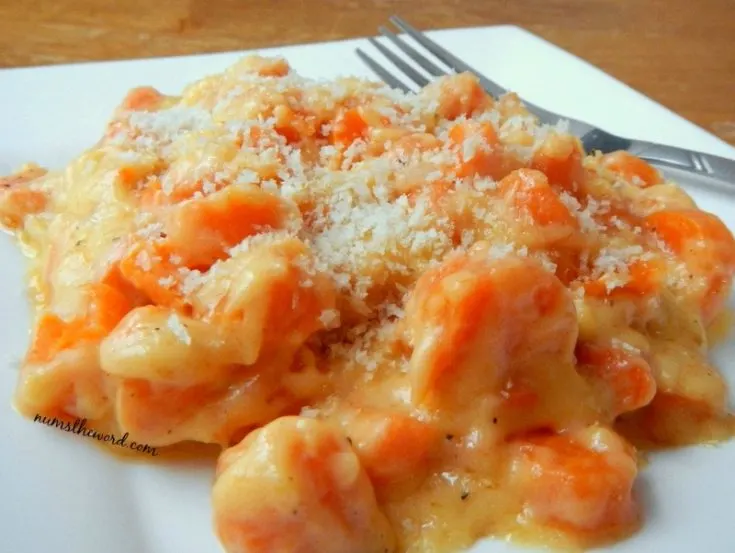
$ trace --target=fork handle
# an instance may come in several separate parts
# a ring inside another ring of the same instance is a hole
[[[735,186],[735,160],[677,147],[636,140],[632,140],[627,150],[631,153],[659,166],[682,170],[712,179],[716,179]]]

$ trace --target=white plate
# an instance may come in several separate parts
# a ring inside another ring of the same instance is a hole
[[[24,295],[23,260],[10,239],[0,237],[0,405],[0,545],[0,550],[15,553],[205,553],[221,551],[212,531],[209,498],[212,468],[183,462],[168,466],[123,462],[104,455],[84,439],[22,419],[9,406],[19,363],[28,342],[28,314]],[[206,56],[9,70],[0,70],[0,175],[31,159],[49,167],[60,167],[98,139],[109,116],[128,88],[147,83],[173,93],[194,79],[221,70],[239,57],[239,53]],[[614,133],[695,148],[720,155],[735,156],[735,149],[588,64],[516,27],[498,27],[432,32],[432,36],[470,64],[535,103],[596,124]],[[735,446],[735,442],[717,447],[700,447],[658,455],[642,474],[639,487],[647,512],[646,528],[632,539],[609,549],[619,553],[657,550],[668,553],[732,553],[735,549]],[[340,74],[368,74],[353,52],[357,40],[274,49],[263,52],[284,55],[301,74],[313,77],[334,77]],[[735,226],[735,200],[724,193],[698,189],[692,191],[700,206],[719,214],[732,230]],[[714,355],[731,383],[735,386],[735,338]],[[485,542],[473,551],[492,553],[516,551],[516,547],[498,542]]]

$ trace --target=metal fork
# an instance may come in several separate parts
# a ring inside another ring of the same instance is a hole
[[[568,121],[570,132],[580,138],[586,152],[600,151],[604,153],[620,150],[625,150],[650,162],[669,172],[683,171],[687,176],[703,178],[708,185],[712,180],[735,186],[735,160],[677,147],[621,137],[605,131],[585,122],[561,115],[524,101],[525,107],[543,123],[554,124],[561,120]],[[417,50],[394,32],[385,27],[378,27],[381,34],[432,77],[439,77],[454,73],[469,72],[477,76],[482,87],[491,95],[496,98],[509,91],[471,67],[399,17],[393,16],[388,19],[401,31],[418,43],[449,69],[443,69]],[[370,43],[403,74],[420,87],[426,86],[430,80],[376,38],[369,38]],[[358,47],[355,52],[373,72],[389,86],[408,92],[413,90]]]

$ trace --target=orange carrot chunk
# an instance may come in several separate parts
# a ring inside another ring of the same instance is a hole
[[[637,522],[637,507],[632,497],[632,487],[637,471],[635,454],[632,448],[610,430],[592,427],[577,435],[553,435],[529,437],[519,443],[519,453],[514,469],[525,499],[523,511],[525,516],[539,523],[564,530],[583,539],[587,535],[601,531],[613,532],[624,532]]]
[[[719,218],[711,214],[695,209],[667,210],[654,213],[645,218],[643,227],[659,236],[686,265],[693,274],[703,277],[705,284],[699,292],[699,302],[705,324],[710,323],[725,305],[735,269],[735,240],[732,234]]]
[[[189,267],[207,268],[217,260],[226,257],[226,251],[248,237],[265,231],[282,228],[290,216],[297,216],[296,210],[277,196],[253,187],[244,188],[236,187],[228,187],[200,199],[195,199],[178,205],[171,211],[166,224],[167,241],[171,249],[180,252],[184,264]]]
[[[90,301],[87,319],[91,327],[102,336],[106,335],[113,330],[126,314],[133,309],[134,305],[126,294],[121,290],[104,283],[97,283],[90,286]]]
[[[503,154],[499,147],[499,141],[496,131],[490,123],[485,122],[479,123],[472,121],[466,121],[454,125],[449,132],[449,141],[458,147],[459,151],[460,161],[455,171],[457,176],[461,178],[476,175],[497,178],[502,177],[503,159]]]
[[[606,393],[611,415],[615,417],[621,414],[639,409],[650,403],[656,392],[656,383],[650,366],[640,354],[618,347],[587,343],[580,343],[575,350],[579,372],[594,383],[603,386]]]
[[[628,280],[624,284],[609,289],[603,281],[599,280],[588,281],[584,283],[585,293],[590,296],[599,298],[646,297],[658,293],[663,285],[664,269],[663,263],[659,260],[642,260],[638,259],[631,262],[628,268]]]
[[[339,114],[334,122],[332,133],[332,143],[345,147],[350,146],[355,140],[366,137],[368,130],[368,125],[357,109],[351,109]]]
[[[735,268],[735,240],[731,232],[718,217],[709,213],[695,209],[684,210],[666,210],[653,213],[645,218],[644,225],[647,230],[655,232],[676,254],[701,256],[703,252],[703,242],[719,256],[717,260],[731,271]]]
[[[439,435],[436,429],[429,425],[405,414],[362,410],[349,420],[346,425],[346,432],[362,463],[375,486],[388,486],[394,483],[422,477],[426,472],[430,455]]]
[[[498,188],[508,201],[518,209],[529,214],[536,224],[543,225],[562,225],[576,227],[578,222],[550,185],[545,175],[539,171],[527,169],[519,169],[509,174],[498,183]]]
[[[43,313],[37,321],[35,334],[26,359],[32,363],[45,362],[49,361],[61,351],[71,348],[84,341],[96,341],[103,338],[112,331],[119,322],[133,307],[131,301],[120,291],[106,284],[98,283],[88,286],[89,301],[86,313],[70,321],[65,321],[53,313]]]
[[[70,336],[73,332],[70,324],[53,314],[49,313],[45,313],[40,316],[36,324],[35,334],[26,358],[27,362],[32,363],[46,362],[52,359],[58,352],[68,348],[71,342]]]
[[[156,109],[161,103],[165,96],[153,87],[139,87],[131,90],[124,99],[121,106],[123,109],[139,111]]]
[[[572,136],[552,134],[548,136],[534,154],[531,163],[531,168],[538,170],[545,174],[549,182],[571,193],[576,192],[579,186],[584,185],[585,174],[582,162],[584,155],[582,147],[578,139]]]

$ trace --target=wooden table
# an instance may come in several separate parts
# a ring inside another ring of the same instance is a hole
[[[255,0],[0,0],[0,67],[5,67],[220,51],[356,37],[370,34],[392,14],[401,14],[421,29],[510,23],[520,25],[587,60],[719,136],[735,145],[735,0]]]

